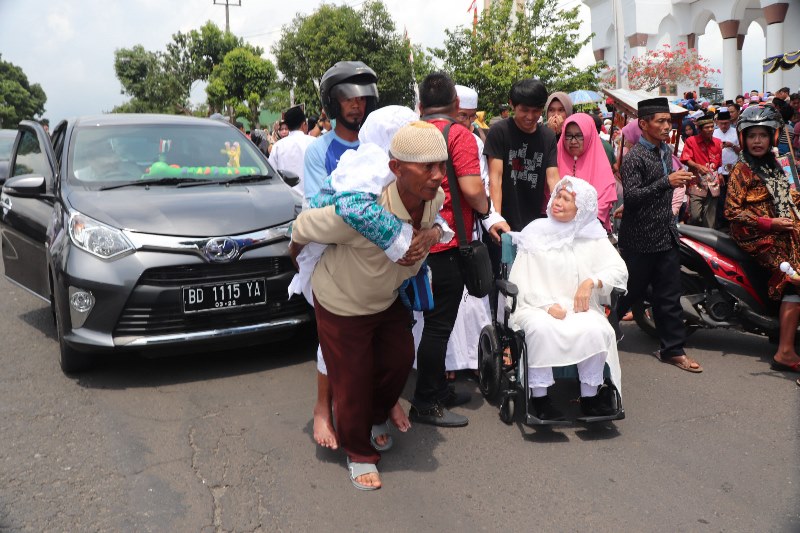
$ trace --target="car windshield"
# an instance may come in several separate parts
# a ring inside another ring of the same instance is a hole
[[[82,126],[77,128],[70,152],[70,182],[92,189],[108,188],[113,185],[155,183],[166,185],[192,181],[216,181],[245,176],[268,176],[274,174],[256,147],[234,128],[199,123],[190,125],[159,124],[147,125]]]

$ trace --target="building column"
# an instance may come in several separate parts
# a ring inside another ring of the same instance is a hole
[[[736,90],[736,95],[742,94],[743,95],[746,90],[743,85],[743,78],[742,53],[743,45],[745,40],[746,34],[737,34],[737,52],[736,56],[737,60],[737,64],[736,71],[738,74],[737,80],[738,84]]]
[[[647,44],[649,35],[645,33],[638,33],[628,36],[628,43],[631,50],[631,56],[629,59],[640,56],[645,54],[647,50]]]
[[[787,3],[776,3],[763,8],[764,15],[767,23],[766,40],[766,46],[767,58],[785,53],[784,46],[784,22],[789,4]],[[765,81],[766,85],[764,89],[773,92],[783,87],[783,72],[779,69],[774,73],[767,75]]]
[[[725,99],[733,99],[741,89],[741,62],[740,51],[738,45],[738,36],[739,20],[729,20],[718,23],[719,28],[723,38],[723,94]]]

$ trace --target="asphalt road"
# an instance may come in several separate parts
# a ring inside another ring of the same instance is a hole
[[[274,531],[595,531],[736,532],[800,531],[798,436],[798,394],[793,377],[769,370],[770,346],[765,339],[727,332],[700,332],[690,339],[690,351],[707,369],[697,376],[660,363],[650,354],[657,346],[634,326],[626,323],[621,352],[624,401],[628,417],[614,426],[592,429],[576,427],[546,432],[500,422],[497,409],[476,394],[471,404],[457,410],[471,417],[468,428],[444,430],[420,425],[396,440],[380,465],[385,488],[373,493],[358,492],[349,484],[342,454],[318,449],[311,440],[311,411],[315,396],[314,339],[309,335],[256,349],[152,360],[125,355],[77,379],[65,377],[58,368],[55,334],[47,306],[28,294],[0,279],[0,350],[3,365],[0,393],[0,531],[157,531],[161,532]],[[559,395],[570,396],[570,384],[563,384]],[[477,390],[467,380],[457,386]]]

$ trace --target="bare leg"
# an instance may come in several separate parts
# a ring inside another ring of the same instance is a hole
[[[794,347],[796,332],[800,318],[800,303],[783,301],[780,306],[779,313],[780,328],[778,349],[774,356],[774,360],[779,363],[786,365],[793,365],[800,362],[800,357],[795,351]]]
[[[327,375],[317,372],[318,395],[317,400],[313,410],[313,424],[314,440],[321,446],[336,449],[338,448],[338,443],[335,431],[332,422],[332,395],[329,381]]]

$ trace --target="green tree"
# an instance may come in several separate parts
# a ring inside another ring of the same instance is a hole
[[[397,31],[394,23],[384,4],[378,0],[371,0],[363,4],[359,11],[347,6],[323,5],[311,15],[297,15],[291,24],[283,27],[281,38],[272,50],[276,58],[276,63],[286,85],[293,88],[296,102],[305,103],[315,110],[319,105],[319,85],[324,72],[338,61],[363,61],[378,73],[378,87],[380,95],[380,105],[396,104],[412,106],[414,98],[414,78],[417,70],[430,71],[430,62],[419,47],[415,47],[415,61],[413,65],[408,59],[412,49],[404,38]],[[412,70],[412,66],[420,64]]]
[[[9,62],[3,61],[0,53],[0,127],[7,128],[16,128],[19,122],[26,119],[33,119],[41,116],[44,112],[47,98],[42,88],[38,83],[30,84],[27,77],[21,68]]]
[[[271,61],[262,58],[250,49],[246,48],[236,48],[226,54],[221,64],[215,66],[209,78],[209,83],[206,90],[211,107],[218,109],[226,107],[236,115],[246,115],[251,124],[258,125],[259,113],[264,100],[268,95],[277,78],[277,72]]]
[[[243,39],[228,32],[224,32],[211,21],[199,28],[185,33],[175,33],[164,51],[148,51],[141,45],[115,51],[115,72],[122,86],[122,93],[131,96],[131,100],[117,107],[113,111],[124,112],[193,113],[188,99],[195,82],[208,80],[215,66],[220,65],[227,53],[238,48],[245,48],[260,57],[264,50],[245,43]]]
[[[129,49],[119,49],[115,51],[114,67],[116,75],[122,86],[121,92],[131,97],[129,101],[114,108],[112,112],[129,112],[176,113],[184,111],[188,102],[188,94],[184,89],[180,79],[167,69],[164,60],[163,53],[147,51],[142,45],[136,45]]]
[[[475,88],[479,94],[479,107],[489,109],[508,101],[508,92],[515,81],[529,77],[540,78],[549,91],[562,91],[569,92],[580,89],[597,89],[600,65],[594,65],[582,70],[573,64],[582,46],[590,42],[592,35],[581,35],[577,7],[565,10],[559,8],[557,0],[526,0],[521,10],[516,10],[517,0],[499,0],[484,12],[475,32],[470,28],[459,27],[453,30],[444,30],[447,37],[443,48],[431,49],[432,54],[442,61],[445,70],[449,72],[457,83]]]

